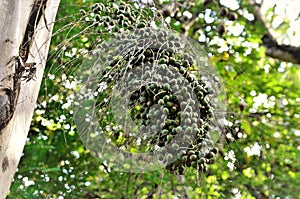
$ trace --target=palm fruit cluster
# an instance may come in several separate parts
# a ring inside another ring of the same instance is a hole
[[[142,9],[138,8],[135,4],[128,2],[121,1],[119,2],[109,1],[105,3],[97,3],[92,6],[91,11],[87,12],[84,10],[79,11],[87,18],[85,20],[96,28],[97,33],[103,33],[108,32],[112,33],[121,32],[128,29],[138,28],[142,28],[148,26],[155,13],[150,10],[146,8]]]
[[[137,130],[134,126],[129,134],[117,128],[113,134],[109,134],[110,138],[117,140],[123,140],[119,146],[125,146],[126,150],[135,147],[144,152],[152,152],[157,154],[158,160],[166,165],[167,169],[174,173],[183,174],[186,167],[195,167],[202,171],[207,170],[207,164],[211,163],[218,150],[214,146],[214,142],[208,134],[213,113],[213,109],[209,96],[212,92],[201,78],[197,66],[203,64],[195,58],[197,53],[187,50],[187,46],[178,35],[172,34],[164,29],[155,30],[149,27],[114,35],[110,41],[100,43],[98,47],[99,51],[99,64],[103,66],[101,70],[92,71],[92,73],[99,77],[99,81],[107,83],[107,88],[101,94],[100,100],[96,106],[100,111],[99,120],[103,121],[110,109],[109,104],[110,95],[115,88],[124,96],[129,92],[130,94],[126,103],[130,111],[131,120],[136,121]],[[104,125],[111,125],[110,130],[116,125],[116,121],[106,121]],[[108,99],[105,103],[102,99]]]
[[[150,27],[153,19],[153,12],[134,7],[132,3],[119,2],[121,3],[98,3],[93,6],[88,21],[97,27],[98,32],[110,31],[110,41],[100,43],[97,48],[99,57],[98,62],[101,67],[100,71],[98,66],[90,73],[96,76],[97,85],[107,84],[106,89],[96,88],[96,90],[102,90],[98,95],[97,109],[98,117],[103,130],[111,140],[115,141],[117,146],[130,150],[130,148],[138,148],[140,152],[151,152],[157,155],[157,160],[166,165],[166,169],[174,173],[184,174],[186,167],[194,167],[204,172],[217,152],[212,139],[209,134],[210,125],[213,115],[213,107],[209,97],[212,91],[201,78],[206,74],[199,73],[204,65],[199,59],[198,50],[189,49],[188,42],[184,42],[181,37],[164,28],[154,29]],[[130,133],[124,132],[114,117],[110,103],[112,94],[117,88],[123,96],[129,96],[125,104],[129,107],[131,119],[136,122]],[[86,15],[88,13],[81,11]]]

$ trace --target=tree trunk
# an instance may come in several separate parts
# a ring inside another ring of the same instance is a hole
[[[0,56],[0,199],[5,198],[9,190],[11,182],[18,165],[25,143],[32,118],[34,109],[42,79],[47,57],[55,17],[60,0],[0,0],[0,43],[1,47]]]

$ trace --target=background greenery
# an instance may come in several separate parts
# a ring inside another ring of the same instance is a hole
[[[210,57],[212,65],[218,69],[226,90],[228,109],[227,115],[233,126],[241,126],[241,130],[235,131],[230,123],[224,126],[223,138],[220,142],[220,150],[214,162],[206,173],[199,173],[194,169],[188,169],[184,176],[177,176],[164,170],[140,174],[111,172],[84,147],[77,134],[72,118],[72,109],[71,104],[74,98],[73,92],[74,84],[72,74],[80,64],[80,53],[92,48],[95,40],[100,36],[85,20],[79,9],[89,11],[94,1],[70,0],[62,0],[58,14],[45,75],[25,149],[8,198],[188,198],[258,198],[300,198],[299,188],[300,180],[300,90],[300,66],[267,57],[261,39],[267,31],[261,22],[251,17],[253,6],[247,1],[238,0],[239,8],[236,10],[228,9],[234,16],[234,20],[227,15],[223,17],[219,12],[227,6],[217,1],[180,1],[179,13],[189,12],[199,17],[193,22],[184,14],[167,17],[172,28],[187,35],[200,42]],[[289,19],[275,27],[276,32],[288,39],[287,31],[291,28]],[[168,16],[170,11],[165,8],[172,3],[164,0],[164,4],[157,4],[158,8],[163,10],[163,16]],[[266,12],[270,23],[278,17],[274,12],[275,6]],[[227,31],[220,30],[223,23]]]

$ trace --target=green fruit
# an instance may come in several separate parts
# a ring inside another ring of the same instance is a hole
[[[160,30],[158,33],[158,37],[160,38],[164,38],[166,36],[166,32],[164,30]]]
[[[171,102],[167,102],[166,105],[169,109],[171,107],[175,104]]]
[[[173,135],[176,135],[177,134],[176,129],[177,128],[173,128],[171,131],[172,136]]]
[[[198,128],[198,127],[197,123],[193,123],[191,127],[193,128],[193,130],[197,128]],[[193,118],[192,117],[192,119],[193,119]]]
[[[172,57],[170,58],[169,59],[169,64],[174,65],[175,65],[176,60]]]
[[[163,84],[163,89],[166,90],[170,90],[170,84],[166,83]]]
[[[187,105],[187,102],[181,102],[180,105],[181,109],[185,109]]]
[[[199,164],[204,164],[206,161],[206,159],[204,158],[200,158],[198,161]]]
[[[178,91],[180,87],[179,86],[175,84],[171,84],[172,86],[172,90],[173,92],[177,92]]]
[[[200,134],[201,131],[197,128],[194,128],[193,130],[193,134],[197,135]]]
[[[194,100],[190,100],[188,104],[191,106],[194,106],[196,103]],[[193,107],[191,107],[191,108],[192,108]]]
[[[164,76],[163,79],[163,81],[168,82],[170,81],[169,78],[170,77]]]
[[[187,106],[185,109],[185,111],[189,112],[189,113],[193,111],[193,108],[191,106]]]
[[[167,154],[166,158],[168,162],[172,161],[173,155],[171,154]]]
[[[140,22],[137,26],[137,28],[142,28],[146,27],[146,23],[144,22]]]
[[[177,109],[176,106],[172,106],[171,111],[171,113],[174,113],[172,114],[176,113]]]
[[[166,116],[167,115],[169,114],[169,109],[165,108],[164,107],[163,112]]]
[[[156,125],[152,125],[151,128],[152,131],[154,131],[158,128],[157,127]]]
[[[183,111],[179,111],[177,114],[178,117],[181,117],[183,113],[181,112]]]
[[[207,145],[209,146],[213,146],[214,145],[214,141],[212,140],[207,140]]]
[[[181,43],[177,41],[175,43],[174,41],[174,46],[178,48],[181,47]]]
[[[184,67],[180,67],[179,71],[181,74],[185,74],[186,70]]]
[[[189,93],[188,92],[188,91],[187,87],[182,87],[181,92],[183,94]]]
[[[165,123],[167,124],[165,125],[171,125],[173,122],[173,120],[167,119]]]
[[[196,160],[197,159],[197,155],[193,154],[194,155],[191,155],[189,159],[192,161]]]
[[[170,100],[170,96],[169,95],[165,95],[163,98],[164,101],[169,101]]]
[[[186,131],[187,134],[191,134],[193,131],[192,127],[187,127],[185,131]]]
[[[164,105],[164,101],[165,100],[161,99],[159,100],[158,101],[159,106],[160,105]]]
[[[177,85],[181,85],[183,81],[181,78],[178,78],[177,81]]]
[[[191,123],[191,119],[190,118],[186,118],[184,121],[186,125],[190,125]],[[188,130],[187,128],[187,133],[191,133],[192,131],[193,130]],[[191,128],[190,126],[189,128]]]
[[[146,79],[151,77],[151,72],[150,71],[146,71],[143,77],[144,78]]]
[[[179,145],[175,143],[172,144],[172,149],[176,150],[179,149]]]
[[[190,63],[186,60],[185,59],[182,63],[182,66],[186,68],[190,67]]]
[[[174,129],[174,125],[170,125],[168,128],[170,132],[171,131]]]
[[[158,63],[161,64],[165,64],[169,61],[167,59],[163,58],[161,58]]]
[[[169,142],[173,139],[173,135],[167,135],[167,141]]]
[[[179,156],[183,156],[186,155],[186,150],[181,150],[179,154],[181,155]]]
[[[189,155],[194,155],[195,153],[195,151],[194,150],[190,150],[186,153]]]
[[[196,124],[198,121],[198,119],[194,117],[195,118],[191,118],[191,122],[194,124]]]
[[[162,135],[166,135],[170,133],[169,132],[167,129],[163,129],[162,131]]]
[[[177,126],[179,127],[176,127],[176,132],[178,133],[182,133],[183,131],[182,127],[181,126]]]

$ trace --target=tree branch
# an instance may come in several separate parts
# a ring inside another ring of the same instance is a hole
[[[300,64],[300,47],[293,46],[289,45],[279,45],[276,40],[271,39],[267,33],[266,35],[264,35],[262,39],[263,43],[263,46],[265,46],[267,50],[266,49],[266,54],[271,57],[284,61],[293,63],[298,64]]]
[[[245,185],[245,186],[251,194],[253,196],[257,199],[268,199],[269,197],[263,193],[255,189],[251,186],[249,185]]]
[[[154,195],[157,191],[159,187],[158,184],[155,183],[153,186],[153,187],[150,191],[147,196],[148,199],[149,197],[149,199],[154,197]]]
[[[260,21],[262,23],[266,30],[266,34],[263,36],[262,41],[262,45],[267,48],[266,49],[266,54],[271,57],[274,58],[284,61],[289,62],[296,64],[300,64],[300,47],[293,46],[289,45],[278,44],[278,43],[273,35],[272,30],[272,29],[268,24],[263,17],[261,13],[261,4],[259,4],[253,3],[254,9],[253,8],[254,15],[256,20]]]

